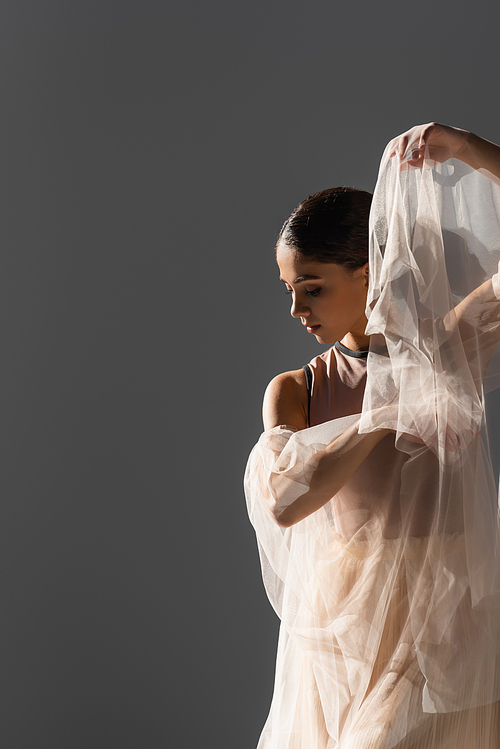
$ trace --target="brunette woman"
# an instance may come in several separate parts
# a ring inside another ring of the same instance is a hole
[[[245,479],[250,516],[257,532],[266,589],[282,621],[272,707],[258,749],[498,749],[500,682],[500,552],[497,495],[489,459],[483,398],[485,387],[497,385],[495,349],[500,336],[500,285],[497,270],[500,253],[500,147],[465,131],[433,123],[413,128],[390,143],[383,157],[375,195],[347,188],[328,189],[306,199],[287,219],[279,236],[276,252],[280,276],[292,298],[291,312],[320,343],[332,346],[302,368],[276,376],[269,385],[264,400],[264,431],[250,458]]]

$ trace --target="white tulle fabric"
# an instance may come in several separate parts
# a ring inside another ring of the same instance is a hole
[[[281,622],[273,701],[258,749],[499,749],[498,703],[500,696],[500,554],[497,489],[491,468],[484,407],[484,389],[497,385],[499,368],[495,351],[500,335],[500,288],[497,272],[500,255],[500,187],[491,175],[478,173],[455,159],[437,165],[426,158],[422,170],[400,165],[385,152],[372,206],[367,333],[372,335],[362,413],[296,432],[284,425],[264,433],[249,458],[245,482],[250,517],[257,534],[265,588]],[[276,500],[285,507],[306,492],[319,453],[356,420],[361,433],[388,427],[394,433],[384,438],[337,495],[322,508],[290,528],[279,528],[269,508]]]

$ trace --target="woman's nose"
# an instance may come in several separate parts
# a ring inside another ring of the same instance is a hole
[[[295,295],[292,300],[291,308],[290,313],[292,317],[297,318],[303,316],[308,311],[304,304],[299,301]]]

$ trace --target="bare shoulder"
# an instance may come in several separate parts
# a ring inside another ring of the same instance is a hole
[[[292,426],[300,430],[308,427],[308,396],[306,378],[304,370],[300,369],[283,373],[275,377],[269,384],[264,395],[263,412],[264,429],[270,429],[276,426],[285,425]]]

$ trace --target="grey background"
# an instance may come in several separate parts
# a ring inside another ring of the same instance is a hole
[[[273,244],[282,222],[297,202],[315,190],[342,184],[373,190],[381,152],[389,139],[414,124],[435,120],[467,128],[499,143],[498,56],[498,9],[494,1],[402,4],[398,2],[205,2],[4,0],[0,14],[1,191],[0,332],[1,353],[0,504],[0,744],[7,749],[211,747],[218,749],[252,749],[256,744],[271,698],[277,622],[262,588],[253,531],[247,521],[241,481],[247,454],[261,431],[260,406],[264,386],[275,373],[300,366],[321,350],[290,316],[273,261]]]

